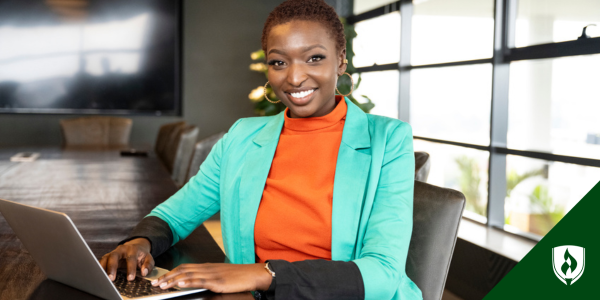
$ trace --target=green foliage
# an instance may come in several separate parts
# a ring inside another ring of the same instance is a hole
[[[459,183],[461,191],[465,196],[466,200],[466,209],[468,210],[484,216],[486,215],[486,205],[482,203],[479,191],[479,186],[481,182],[480,171],[479,165],[475,159],[464,155],[454,159],[460,171],[461,177],[460,175]]]
[[[510,197],[512,191],[519,183],[528,178],[544,174],[544,170],[541,169],[530,171],[520,175],[513,169],[507,174],[506,193],[506,197]],[[508,213],[505,216],[505,224],[511,224],[510,214],[509,216]]]
[[[551,230],[562,218],[565,214],[564,209],[561,207],[553,205],[553,200],[550,196],[547,187],[543,185],[537,185],[533,190],[529,198],[531,205],[540,209],[541,213],[541,218],[535,220],[538,230],[540,231],[539,234],[544,234]]]
[[[563,208],[554,204],[552,197],[549,196],[548,188],[544,185],[540,184],[535,186],[528,197],[531,207],[534,208],[534,213],[531,218],[532,226],[529,230],[535,231],[534,233],[542,235],[546,234],[556,224],[561,220],[565,213]],[[526,179],[537,176],[544,176],[545,172],[543,168],[530,171],[523,174],[519,174],[514,170],[510,171],[507,176],[507,191],[506,196],[510,197],[512,192],[517,185]],[[511,224],[509,215],[505,219],[505,224]]]
[[[258,87],[249,94],[250,100],[255,103],[254,111],[257,115],[266,116],[275,115],[286,109],[285,105],[280,102],[275,104],[265,100],[263,87]],[[357,35],[353,25],[348,24],[344,18],[339,18],[344,25],[344,29],[346,37],[346,57],[348,61],[346,72],[352,75],[356,72],[352,62],[354,55],[352,46],[353,40]],[[263,73],[268,79],[268,69],[264,62],[265,58],[265,54],[263,50],[259,50],[251,53],[251,57],[255,62],[250,65],[250,70]],[[366,113],[369,113],[375,106],[371,99],[364,95],[360,95],[367,100],[362,104],[351,94],[346,97],[359,107]],[[343,94],[347,94],[352,89],[352,81],[346,74],[338,78],[338,90]],[[267,86],[267,96],[273,101],[278,101],[279,99],[275,94],[270,86]],[[359,87],[361,80],[360,73],[359,77],[354,86],[354,91]]]
[[[550,212],[552,204],[552,199],[549,195],[547,187],[541,185],[537,185],[534,189],[529,197],[531,204],[538,207],[542,210],[542,213],[546,214]]]
[[[543,175],[545,170],[541,169],[530,171],[520,175],[513,169],[508,173],[507,178],[507,187],[506,196],[509,197],[512,191],[519,183],[528,178],[536,176]]]

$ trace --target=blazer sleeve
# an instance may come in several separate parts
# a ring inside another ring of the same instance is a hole
[[[221,160],[227,148],[229,137],[228,132],[224,137],[217,142],[205,160],[200,167],[199,172],[193,177],[181,189],[168,199],[151,211],[147,217],[153,216],[161,219],[168,224],[172,232],[172,238],[170,246],[185,238],[207,219],[220,210],[220,180]],[[229,131],[231,133],[241,121],[241,118],[233,125]]]
[[[357,265],[362,275],[365,291],[365,299],[392,299],[401,284],[406,278],[405,268],[410,240],[412,233],[412,227],[415,165],[412,141],[412,130],[409,124],[402,122],[392,132],[388,137],[379,180],[370,215],[362,242],[362,248],[353,262]]]

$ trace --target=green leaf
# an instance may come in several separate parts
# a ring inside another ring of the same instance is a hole
[[[358,79],[356,84],[355,85],[354,89],[358,89],[359,86],[362,80],[362,77],[360,72],[358,75]]]
[[[264,111],[266,116],[270,116],[275,115],[279,113],[279,110],[277,109],[277,105],[272,103],[268,103],[271,104],[267,106]]]

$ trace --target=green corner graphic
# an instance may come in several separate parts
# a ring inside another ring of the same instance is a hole
[[[600,181],[571,210],[496,286],[483,300],[510,299],[600,299]],[[573,254],[577,247],[569,248],[568,252],[563,248],[554,248],[567,245],[583,247],[585,260],[575,259]],[[569,274],[579,266],[580,276],[574,280],[567,278],[560,279],[568,270]],[[557,267],[553,264],[557,261]]]

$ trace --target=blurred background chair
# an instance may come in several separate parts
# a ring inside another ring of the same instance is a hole
[[[176,133],[186,126],[184,121],[179,121],[181,122],[177,122],[165,124],[160,127],[159,131],[155,145],[155,152],[160,159],[164,161],[163,157],[167,146],[176,136]]]
[[[64,139],[64,145],[67,147],[75,147],[79,146],[86,147],[94,146],[99,147],[128,146],[132,123],[132,119],[116,117],[92,116],[94,117],[85,117],[70,119],[66,119],[60,120],[60,123]]]
[[[199,132],[198,128],[192,125],[190,125],[181,129],[175,142],[167,148],[166,158],[171,167],[172,178],[178,187],[185,185],[187,173],[194,150],[194,145],[196,144]],[[170,162],[172,157],[172,163]]]
[[[187,183],[191,177],[195,176],[198,173],[200,166],[205,160],[215,144],[224,136],[225,132],[220,132],[204,139],[196,143],[193,156],[192,157],[185,182]]]
[[[430,156],[428,153],[424,152],[415,152],[415,180],[423,182],[426,182],[427,180],[431,165]]]
[[[176,126],[169,131],[164,141],[164,145],[157,154],[158,156],[165,165],[169,173],[173,175],[173,168],[178,147],[181,136],[181,134],[186,127],[185,123],[180,125]]]
[[[421,290],[424,300],[441,300],[456,241],[459,225],[465,204],[465,198],[462,193],[451,189],[442,188],[415,180],[414,193],[413,231],[409,248],[406,267],[406,273]]]
[[[188,182],[191,178],[197,174],[201,165],[206,159],[208,155],[216,143],[224,136],[225,132],[220,132],[204,139],[195,144],[194,153],[191,160],[188,170],[186,179],[184,184]],[[217,232],[219,233],[212,236],[217,236],[215,239],[221,242],[222,245],[222,240],[220,228],[220,212],[218,212],[209,218],[204,224],[210,232]]]

